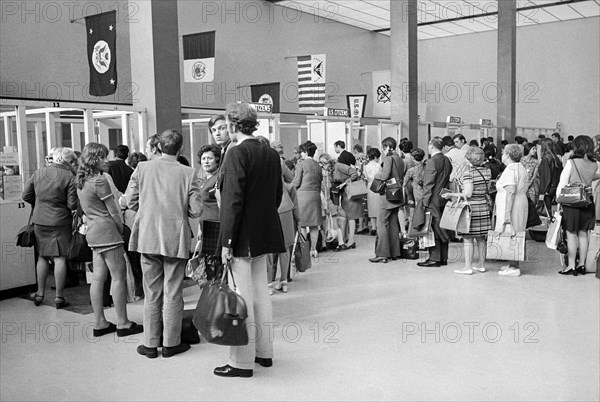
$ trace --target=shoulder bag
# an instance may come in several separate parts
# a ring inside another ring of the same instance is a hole
[[[209,343],[228,346],[240,346],[247,345],[249,340],[246,326],[247,308],[244,299],[236,292],[237,288],[231,267],[232,262],[228,261],[220,277],[216,278],[203,287],[192,321],[194,325]],[[227,279],[229,273],[233,286],[232,290],[229,285]]]
[[[32,247],[36,244],[35,243],[34,224],[31,222],[33,211],[33,205],[30,214],[27,225],[21,228],[18,233],[16,237],[16,246],[23,247],[27,248]]]
[[[446,204],[440,222],[440,228],[463,234],[469,234],[471,221],[471,208],[464,196],[460,196],[456,201]],[[462,197],[463,201],[460,201]]]
[[[557,203],[574,208],[586,208],[592,203],[591,199],[590,192],[584,183],[576,164],[574,160],[570,160],[579,178],[579,182],[570,183],[566,186],[562,188],[560,193],[557,198]]]
[[[391,203],[402,204],[404,200],[403,187],[400,183],[396,183],[390,184],[390,179],[387,183],[385,191],[386,200]],[[394,166],[394,159],[392,155],[392,173]]]
[[[358,179],[358,180],[350,182],[346,187],[346,192],[349,199],[358,199],[362,198],[366,196],[368,192],[366,185],[362,179]]]
[[[91,262],[93,259],[93,255],[92,251],[87,242],[86,236],[80,232],[80,228],[82,224],[82,220],[77,213],[74,213],[72,228],[72,233],[71,240],[69,245],[68,254],[68,260],[72,261],[83,262]]]

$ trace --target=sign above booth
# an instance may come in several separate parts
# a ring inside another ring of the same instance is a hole
[[[255,110],[259,113],[272,113],[273,104],[263,103],[250,103],[251,106],[255,108]]]
[[[350,116],[350,110],[348,109],[341,109],[329,108],[325,107],[324,110],[324,116],[333,117],[344,117],[349,118]]]
[[[450,124],[462,124],[462,120],[461,117],[451,116],[447,116],[447,123]]]
[[[492,126],[492,120],[490,119],[480,119],[480,125],[483,126]]]

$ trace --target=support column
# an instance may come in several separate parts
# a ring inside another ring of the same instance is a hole
[[[138,140],[138,145],[137,152],[145,152],[146,138],[150,136],[146,136],[147,130],[147,116],[146,112],[137,112]]]
[[[418,75],[417,26],[418,0],[395,0],[390,2],[391,42],[391,81],[392,93],[391,120],[401,122],[403,131],[408,133],[409,140],[414,144],[418,144]]]
[[[80,135],[77,129],[78,125],[80,124],[71,124],[71,147],[73,150],[80,151],[82,150]]]
[[[51,156],[51,149],[57,147],[56,141],[55,128],[55,118],[53,113],[47,112],[45,114],[46,133],[47,143],[47,154]]]
[[[498,43],[497,66],[498,102],[497,103],[497,125],[504,128],[504,137],[510,143],[514,142],[515,135],[516,92],[516,0],[504,0],[498,2]],[[496,135],[496,144],[499,154],[501,149],[500,144],[501,139],[500,135],[502,130],[497,130]]]
[[[122,135],[121,144],[129,146],[130,142],[130,130],[129,115],[124,113],[121,117]]]
[[[5,145],[8,146],[12,146],[12,130],[10,118],[8,115],[3,118],[4,122],[4,129]]]
[[[85,145],[91,142],[96,141],[94,134],[94,126],[93,109],[83,109],[84,123],[84,133]]]
[[[178,11],[177,2],[166,0],[150,0],[137,3],[138,8],[136,16],[140,23],[129,25],[130,35],[130,47],[137,50],[131,53],[131,80],[136,83],[139,90],[135,95],[136,101],[134,106],[146,109],[147,117],[147,130],[145,134],[145,138],[169,128],[173,128],[181,131],[182,127],[181,118],[181,92],[179,56],[180,43],[178,35]],[[145,139],[140,144],[140,148],[144,149]]]
[[[35,126],[35,140],[36,146],[37,164],[37,168],[39,169],[45,166],[45,159],[46,151],[43,145],[43,131],[42,122],[36,122],[34,128]]]
[[[16,106],[16,122],[17,146],[19,158],[19,167],[22,185],[22,188],[33,172],[35,170],[31,168],[29,160],[29,153],[28,138],[26,118],[26,106]]]

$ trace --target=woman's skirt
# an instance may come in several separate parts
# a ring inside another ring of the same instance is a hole
[[[37,244],[38,252],[41,257],[67,257],[72,235],[72,226],[71,224],[60,226],[49,226],[34,224],[34,231]]]
[[[469,233],[459,233],[464,235],[481,236],[487,235],[491,228],[491,212],[487,203],[486,199],[469,199],[468,201],[471,208],[471,216],[470,229]]]
[[[202,247],[200,253],[203,255],[220,255],[221,253],[217,251],[217,244],[219,239],[220,223],[219,221],[213,221],[205,220],[199,222],[202,235]]]
[[[341,191],[342,195],[341,204],[342,208],[345,213],[347,220],[353,220],[365,217],[364,214],[363,198],[354,199],[356,200],[349,199],[345,191],[343,190]]]
[[[312,227],[320,225],[322,220],[321,207],[321,197],[319,191],[297,191],[297,195],[299,214],[300,226],[305,227],[309,226]]]
[[[574,207],[563,206],[562,226],[564,230],[571,232],[586,231],[593,230],[595,226],[595,220],[596,216],[594,202],[585,208],[572,208]]]

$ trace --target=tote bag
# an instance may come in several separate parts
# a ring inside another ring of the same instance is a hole
[[[440,223],[440,228],[453,231],[459,233],[468,234],[470,230],[471,216],[471,208],[465,198],[462,202],[460,197],[455,201],[445,206]]]
[[[499,232],[493,231],[494,230],[488,232],[487,246],[487,258],[499,260],[518,261],[525,261],[526,252],[525,251],[526,244],[525,239],[525,232],[515,232],[514,228],[510,231],[506,231],[507,224],[504,224]]]
[[[367,187],[363,180],[360,179],[355,181],[350,182],[350,184],[346,186],[346,192],[349,199],[355,199],[362,198],[367,195],[368,191]]]

